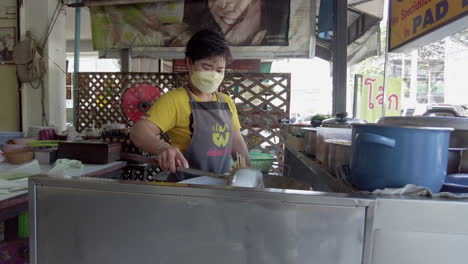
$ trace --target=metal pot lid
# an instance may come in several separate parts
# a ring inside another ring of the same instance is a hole
[[[326,139],[325,142],[331,144],[346,146],[351,146],[352,144],[352,142],[348,140],[334,139]]]
[[[461,152],[468,151],[468,148],[465,148],[461,147],[463,148],[455,147],[449,147],[449,151],[454,151]]]
[[[296,123],[294,124],[285,124],[286,126],[297,127],[313,127],[309,124],[302,124]]]
[[[368,123],[364,120],[353,118],[347,118],[348,113],[344,112],[345,113],[338,113],[336,114],[336,118],[333,118],[327,119],[322,122],[322,126],[325,127],[348,128],[350,128],[352,124],[363,124]]]
[[[302,127],[301,130],[310,131],[315,131],[313,132],[317,131],[317,128],[311,127]]]
[[[433,127],[413,126],[407,125],[387,124],[382,124],[374,123],[370,123],[368,124],[353,124],[353,128],[355,126],[371,126],[380,127],[399,128],[414,129],[425,130],[429,130],[448,131],[454,131],[454,129],[453,128],[443,127]]]
[[[453,128],[457,130],[468,130],[468,118],[458,117],[434,117],[412,116],[406,117],[384,117],[380,118],[377,122],[379,124],[386,124],[408,126],[431,127],[444,127]]]

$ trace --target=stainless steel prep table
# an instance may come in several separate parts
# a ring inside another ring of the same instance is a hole
[[[345,195],[328,195],[314,192],[277,190],[257,191],[250,189],[202,187],[182,187],[121,183],[111,180],[87,179],[64,179],[45,177],[32,177],[30,188],[31,204],[31,247],[32,263],[62,264],[83,263],[282,263],[307,263],[313,259],[319,263],[361,263],[364,238],[364,226],[367,206],[373,201],[366,199],[350,199]]]
[[[31,263],[47,264],[64,263],[215,263],[379,263],[435,263],[443,257],[451,263],[467,259],[468,251],[458,249],[468,244],[468,213],[468,202],[425,199],[410,199],[398,197],[381,197],[273,189],[259,190],[225,187],[154,184],[133,184],[110,180],[79,178],[66,179],[37,176],[30,179],[31,251]],[[447,222],[448,214],[455,217]]]

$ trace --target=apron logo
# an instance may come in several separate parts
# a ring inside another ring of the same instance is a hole
[[[213,132],[212,137],[214,144],[218,147],[225,147],[228,145],[230,138],[230,133],[228,132],[226,132],[228,128],[227,124],[226,124],[223,126],[222,126],[217,123],[215,127],[214,125],[212,128]]]

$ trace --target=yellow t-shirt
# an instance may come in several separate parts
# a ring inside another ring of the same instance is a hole
[[[163,132],[167,132],[172,142],[173,146],[178,148],[183,152],[185,152],[191,141],[190,120],[190,116],[192,112],[190,102],[190,98],[185,88],[181,87],[161,96],[147,113],[150,117],[146,118],[157,125]],[[220,93],[223,98],[228,105],[232,114],[232,122],[234,130],[240,129],[240,123],[235,105],[232,99],[227,94]],[[213,96],[213,102],[218,100],[216,95]],[[196,101],[201,101],[201,99],[194,95]]]

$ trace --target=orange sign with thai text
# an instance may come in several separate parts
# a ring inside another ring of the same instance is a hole
[[[421,36],[450,23],[464,16],[468,15],[468,0],[390,0],[390,12],[389,17],[390,21],[389,48],[390,51],[394,50]]]

